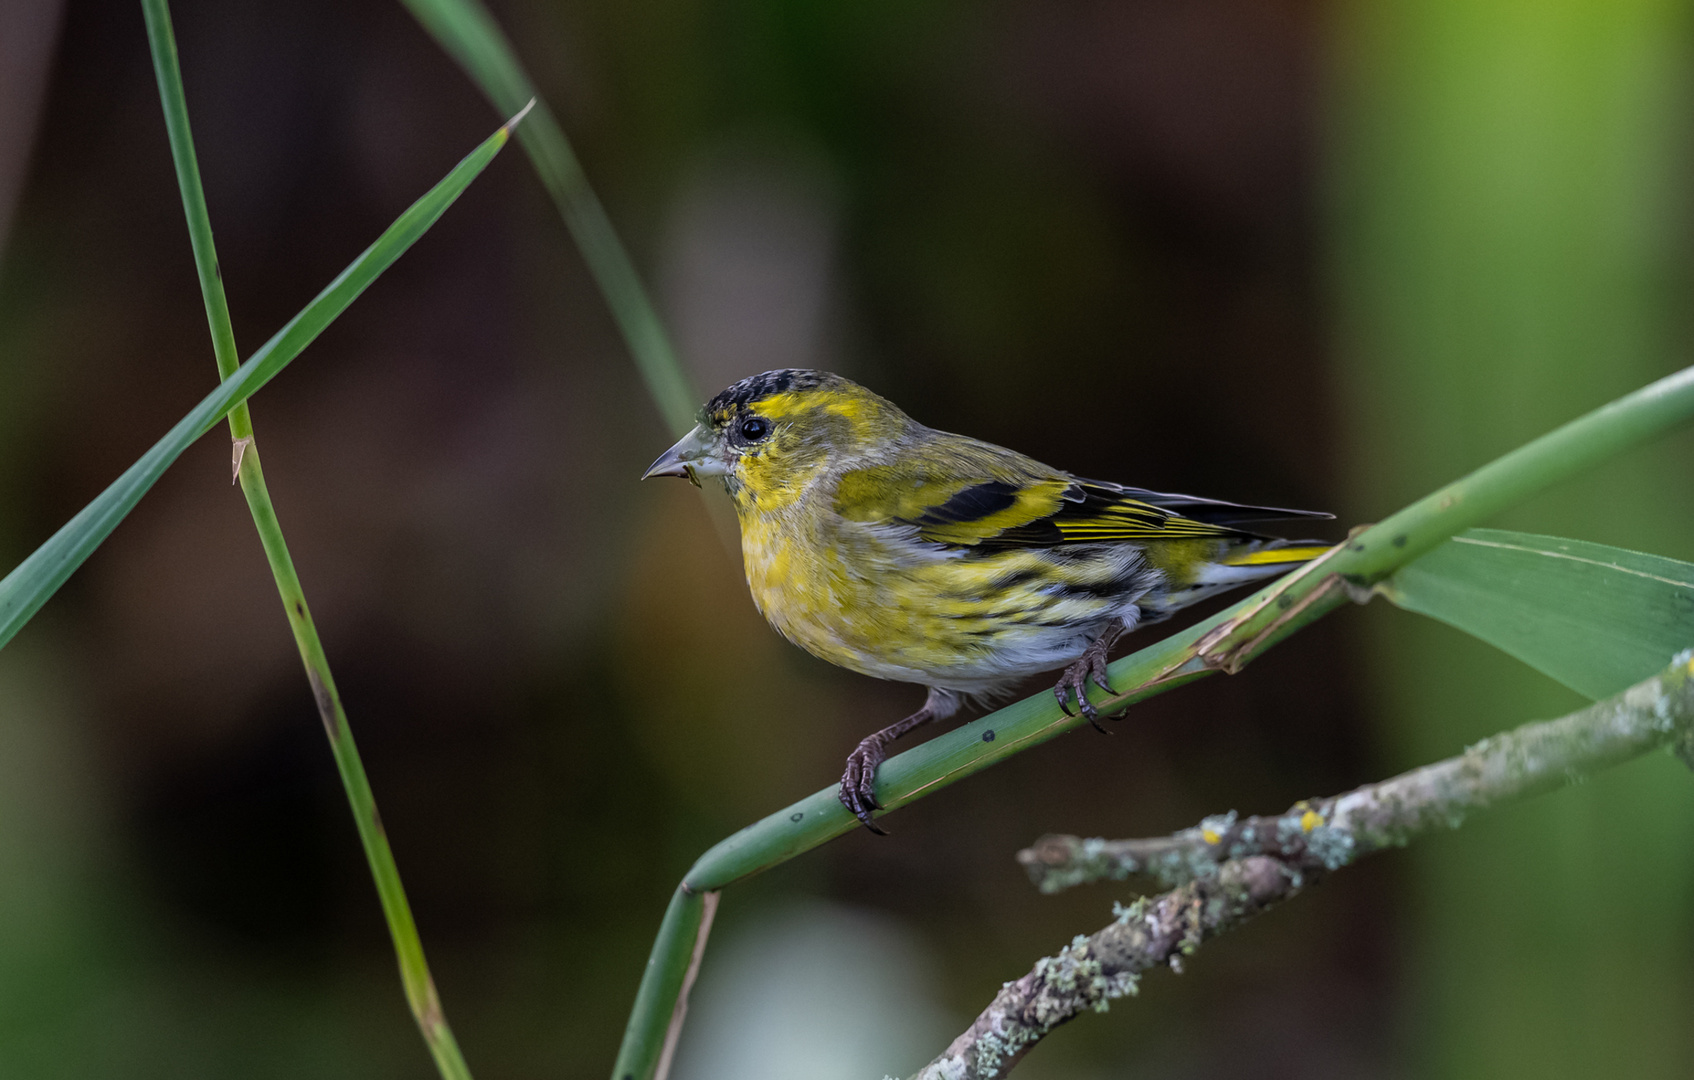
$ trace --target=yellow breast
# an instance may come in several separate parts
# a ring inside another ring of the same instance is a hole
[[[812,654],[837,665],[875,677],[974,691],[989,690],[1037,671],[1051,670],[1079,654],[1089,635],[1121,605],[1122,598],[1064,587],[1087,577],[1103,580],[1139,563],[1139,554],[1129,550],[1103,554],[1097,562],[1067,558],[1061,566],[1049,552],[1024,550],[968,555],[826,514],[805,514],[803,504],[772,513],[742,513],[743,558],[750,591],[759,609],[780,633]]]

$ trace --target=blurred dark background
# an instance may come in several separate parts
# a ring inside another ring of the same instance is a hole
[[[1587,0],[1554,8],[1495,0],[1044,0],[803,3],[792,0],[512,0],[494,9],[565,124],[705,393],[770,366],[824,366],[865,382],[928,424],[1008,444],[1084,475],[1215,496],[1374,518],[1555,424],[1687,362],[1689,26],[1684,4]],[[253,406],[271,488],[369,769],[449,1015],[479,1078],[606,1076],[668,892],[699,851],[745,823],[832,782],[857,739],[916,707],[920,691],[834,671],[779,640],[752,609],[738,565],[690,487],[634,480],[669,439],[557,214],[515,147]],[[221,436],[192,450],[0,659],[0,1071],[9,1076],[429,1077],[350,818]],[[1128,886],[1037,896],[1012,858],[1040,833],[1160,834],[1226,808],[1268,812],[1452,752],[1491,731],[1577,704],[1567,692],[1445,629],[1374,608],[1325,619],[1251,667],[1137,707],[1109,739],[1073,733],[899,813],[886,840],[857,833],[726,894],[675,1073],[680,1080],[905,1076],[940,1050],[1008,978],[1106,919]],[[1474,823],[1461,834],[1353,869],[1040,1046],[1018,1073],[1038,1078],[1685,1075],[1694,1064],[1694,817],[1690,779],[1666,758]],[[206,391],[216,377],[137,4],[9,0],[0,13],[0,560],[9,568],[104,487]],[[176,4],[189,106],[239,341],[254,349],[500,119],[397,3]],[[1691,558],[1690,442],[1683,437],[1558,489],[1504,523]]]

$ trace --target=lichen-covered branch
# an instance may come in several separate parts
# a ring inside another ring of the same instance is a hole
[[[1694,766],[1694,649],[1653,678],[1564,718],[1525,725],[1482,741],[1458,756],[1334,797],[1300,801],[1284,815],[1242,818],[1231,811],[1164,838],[1113,841],[1049,835],[1018,857],[1044,893],[1087,882],[1147,873],[1170,890],[1116,910],[1115,921],[1092,936],[1081,936],[1018,980],[1007,983],[975,1023],[912,1080],[986,1080],[1001,1077],[1050,1030],[1086,1011],[1104,1011],[1113,999],[1136,991],[1140,973],[1165,964],[1179,971],[1182,959],[1204,941],[1290,897],[1366,853],[1402,845],[1433,830],[1456,828],[1474,811],[1557,788],[1660,747],[1669,747]]]
[[[975,1023],[912,1080],[969,1080],[1004,1076],[1033,1045],[1054,1028],[1085,1011],[1106,1011],[1112,999],[1136,992],[1141,972],[1167,965],[1180,970],[1182,957],[1192,952],[1200,943],[1299,891],[1302,877],[1267,855],[1224,861],[1210,877],[1197,879],[1161,895],[1116,908],[1114,921],[1091,936],[1079,935],[1055,956],[1041,958],[1030,973],[1005,985]]]

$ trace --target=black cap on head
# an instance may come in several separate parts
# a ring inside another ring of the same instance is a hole
[[[840,380],[839,376],[822,370],[788,368],[772,370],[740,380],[719,393],[705,405],[703,412],[708,416],[727,411],[738,405],[747,405],[779,393],[810,389]]]

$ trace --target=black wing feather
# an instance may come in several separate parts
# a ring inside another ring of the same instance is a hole
[[[1186,495],[1160,492],[1097,481],[1082,481],[1082,486],[1103,489],[1118,497],[1131,498],[1191,519],[1227,527],[1245,523],[1298,519],[1329,520],[1335,516],[1329,513],[1249,505]]]
[[[1017,501],[1020,488],[1002,481],[989,481],[964,488],[941,504],[927,509],[914,523],[924,527],[974,522],[1011,508]]]
[[[1297,518],[1328,519],[1332,514],[1253,506],[1079,479],[1064,491],[1059,508],[1047,516],[1002,531],[977,543],[979,551],[1127,540],[1141,543],[1214,537],[1265,541],[1272,538],[1238,527],[1244,523]],[[972,488],[960,496],[980,490]]]

